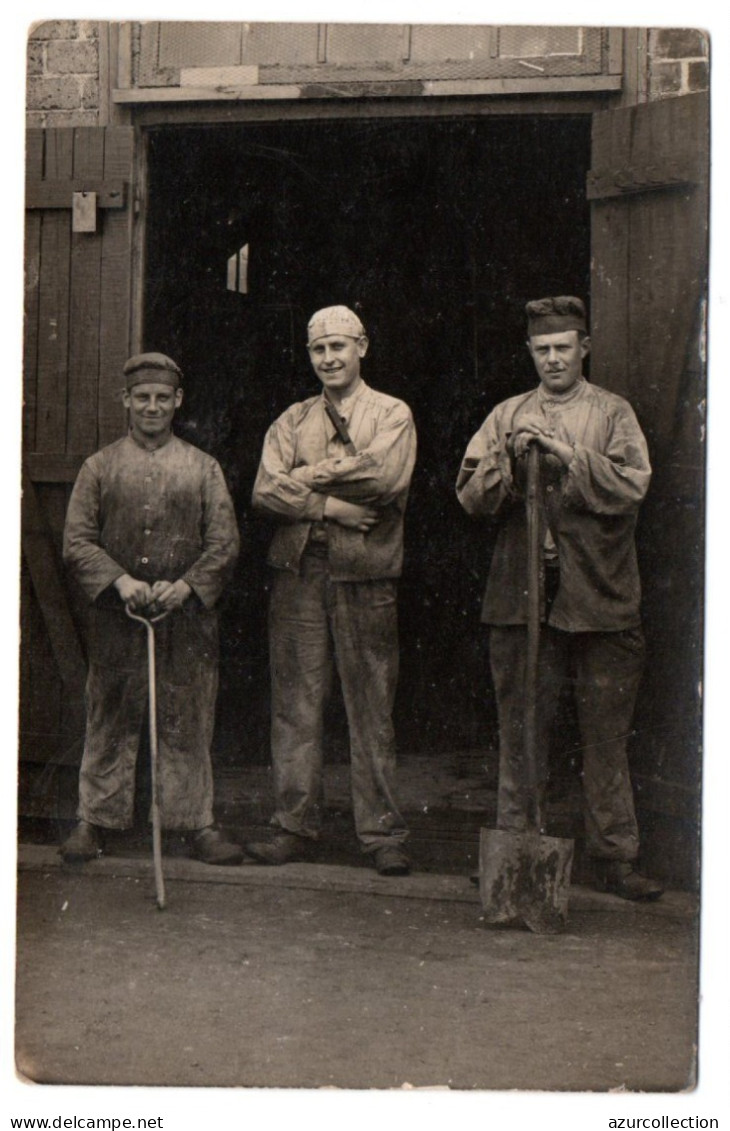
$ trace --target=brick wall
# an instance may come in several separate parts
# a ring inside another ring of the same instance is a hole
[[[48,21],[37,25],[30,33],[28,42],[27,71],[26,119],[28,126],[59,127],[95,125],[99,123],[100,99],[99,49],[99,26],[97,22],[85,21]]]
[[[657,100],[709,89],[709,40],[706,33],[695,29],[653,29],[649,31],[648,48],[648,95],[650,100]]]

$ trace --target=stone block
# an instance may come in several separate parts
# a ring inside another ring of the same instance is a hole
[[[708,37],[704,31],[697,29],[656,29],[654,41],[654,52],[658,58],[671,59],[677,60],[702,58],[708,56]]]
[[[97,110],[77,110],[75,111],[49,111],[44,116],[45,120],[42,124],[47,128],[61,128],[93,126],[99,125],[99,114]]]
[[[60,39],[76,39],[78,35],[79,21],[57,20],[50,20],[37,23],[28,36],[32,40],[43,40],[48,41]]]
[[[96,41],[87,40],[73,41],[56,40],[49,43],[47,49],[47,60],[46,69],[49,74],[96,74],[98,70],[98,46]]]
[[[29,42],[27,53],[27,71],[28,75],[39,75],[43,73],[44,67],[44,61],[45,45],[41,42]]]
[[[79,81],[75,77],[53,78],[36,78],[31,76],[28,81],[27,88],[27,109],[32,110],[73,110],[79,107],[81,103],[81,90]]]
[[[709,89],[709,65],[707,61],[703,60],[693,61],[687,64],[687,91],[694,92],[704,91]]]
[[[651,68],[650,81],[650,90],[652,94],[678,93],[682,86],[682,65],[678,62],[670,62],[666,63],[654,63]]]
[[[81,100],[78,108],[85,110],[98,109],[100,104],[100,84],[96,78],[86,78],[81,80],[80,88],[81,92]]]

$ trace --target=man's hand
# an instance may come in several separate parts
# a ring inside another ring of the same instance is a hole
[[[328,496],[325,503],[324,514],[326,519],[337,522],[342,525],[366,533],[376,525],[380,517],[379,512],[372,507],[357,504],[338,499],[332,496]]]
[[[574,453],[571,445],[554,438],[554,431],[543,417],[533,414],[521,418],[510,441],[512,451],[515,457],[519,458],[525,454],[530,443],[537,443],[542,450],[555,456],[567,467],[571,461]]]
[[[135,612],[145,609],[151,602],[153,598],[152,591],[148,583],[136,579],[125,573],[113,583],[123,603]]]
[[[292,478],[306,486],[311,488],[313,481],[313,467],[309,465],[304,465],[295,468],[290,472],[291,478]]]
[[[174,582],[160,580],[155,582],[151,589],[151,611],[153,615],[159,615],[163,613],[168,613],[180,608],[188,598],[193,590],[184,580],[180,579]]]

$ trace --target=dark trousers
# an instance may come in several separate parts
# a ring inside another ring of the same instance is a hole
[[[568,633],[542,625],[539,655],[537,727],[538,781],[544,786],[547,774],[547,753],[557,701],[566,678],[572,681],[581,739],[583,760],[582,775],[587,851],[592,857],[630,861],[638,856],[639,840],[626,746],[644,661],[644,638],[640,628],[614,632]],[[527,629],[523,626],[492,626],[490,634],[491,668],[497,699],[500,734],[500,762],[498,800],[498,828],[520,830],[526,825],[526,808],[523,786],[523,733]]]
[[[191,609],[176,612],[156,626],[158,765],[158,796],[163,828],[189,830],[204,828],[213,823],[213,776],[210,752],[218,681],[217,622],[215,614]],[[86,691],[87,724],[79,784],[78,818],[106,828],[127,828],[133,825],[135,781],[140,736],[147,709],[149,685],[146,634],[144,627],[129,619],[120,603],[110,608],[102,607],[91,610],[90,659]]]
[[[270,607],[270,648],[272,683],[272,754],[276,807],[273,823],[290,832],[315,837],[319,831],[323,754],[323,713],[336,668],[341,683],[350,736],[351,785],[356,832],[362,848],[371,852],[383,844],[404,840],[408,832],[395,800],[396,757],[392,713],[398,673],[398,644],[395,582],[391,579],[360,582],[332,582],[326,558],[304,554],[299,576],[287,571],[276,571]]]

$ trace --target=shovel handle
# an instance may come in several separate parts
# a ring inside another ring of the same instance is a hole
[[[527,645],[524,706],[524,763],[528,802],[528,817],[538,830],[541,826],[541,815],[539,811],[537,772],[537,705],[538,665],[540,630],[540,595],[539,582],[541,549],[540,544],[539,502],[540,454],[537,444],[533,442],[528,446],[526,500],[527,546]]]

